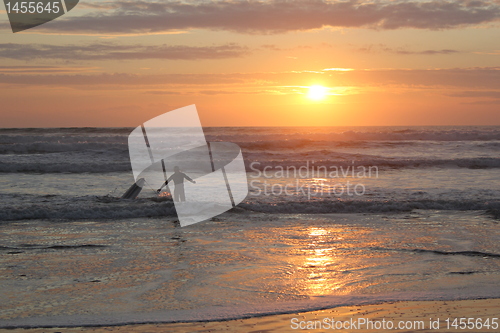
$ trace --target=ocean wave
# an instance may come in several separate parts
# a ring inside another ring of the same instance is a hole
[[[130,218],[176,216],[175,207],[171,199],[161,198],[141,198],[134,200],[124,200],[109,196],[93,196],[71,197],[53,195],[49,196],[23,195],[10,195],[4,194],[1,199],[3,203],[0,212],[0,221],[7,221],[33,219],[68,220],[93,219],[115,219]],[[239,204],[235,212],[242,211],[250,211],[274,214],[319,214],[342,213],[393,213],[408,212],[416,209],[423,210],[488,211],[493,209],[500,210],[500,201],[441,200],[341,200],[326,198],[321,200],[307,201],[285,201],[277,202],[259,201],[259,199],[249,200]]]
[[[19,250],[23,251],[30,250],[38,250],[43,249],[41,250],[49,249],[60,250],[69,249],[92,248],[96,249],[97,248],[104,248],[108,245],[92,244],[69,245],[50,245],[30,244],[21,244],[17,246],[0,246],[0,251],[6,251]]]
[[[308,139],[297,139],[295,140],[286,140],[243,142],[233,142],[240,146],[245,155],[260,160],[272,157],[286,159],[291,156],[297,158],[313,158],[320,160],[327,158],[345,159],[376,158],[384,158],[384,156],[377,156],[366,154],[375,152],[379,154],[402,155],[410,149],[412,154],[422,154],[429,150],[429,143],[409,141],[385,141],[381,142],[357,141],[336,142],[316,141]],[[10,142],[0,142],[0,155],[9,154],[13,155],[63,153],[80,153],[85,152],[98,154],[119,155],[128,158],[129,150],[126,139],[104,140],[85,138],[76,138],[69,140],[59,140],[59,139],[40,141],[24,138],[20,140],[11,139]],[[455,155],[462,151],[468,152],[474,156],[489,154],[496,154],[500,146],[500,142],[475,142],[452,147],[435,143],[431,148],[440,151],[445,151],[446,155]]]
[[[59,162],[55,159],[54,163],[35,163],[37,162],[30,163],[14,162],[10,163],[6,162],[0,162],[0,173],[100,173],[123,172],[131,171],[130,163],[126,162],[122,163],[113,162],[105,163],[91,163],[93,162],[69,163]]]
[[[480,251],[451,251],[437,250],[414,248],[416,249],[396,248],[392,248],[372,247],[371,250],[380,251],[388,251],[405,252],[409,252],[423,254],[432,254],[441,255],[458,256],[477,257],[488,258],[500,258],[500,254]],[[464,272],[457,272],[460,274],[464,274]]]
[[[102,152],[108,154],[114,154],[119,153],[124,154],[128,154],[128,146],[124,143],[100,142],[80,142],[78,141],[74,143],[48,142],[37,142],[23,143],[1,144],[0,147],[0,154],[30,154],[51,153],[72,152],[93,151]]]
[[[391,151],[398,149],[408,149],[408,148],[428,150],[430,144],[436,149],[443,148],[449,148],[452,143],[460,146],[452,146],[452,148],[465,149],[478,149],[484,151],[497,150],[500,146],[500,142],[496,140],[492,141],[462,141],[454,143],[447,141],[403,140],[393,140],[395,141],[379,140],[370,141],[368,140],[316,140],[308,138],[299,138],[289,139],[277,138],[274,140],[256,140],[249,142],[237,138],[233,138],[235,143],[244,149],[251,151],[266,151],[301,150],[310,150],[325,149],[329,151],[333,149],[345,150],[346,149],[391,149]]]
[[[324,167],[363,167],[376,166],[380,168],[412,168],[449,167],[455,167],[473,169],[500,168],[500,158],[489,158],[485,157],[471,158],[447,159],[411,159],[381,158],[352,154],[342,154],[339,160],[322,160],[322,156],[309,156],[310,163],[305,163],[303,158],[299,160],[292,160],[294,156],[288,153],[288,160],[285,156],[269,155],[259,159],[259,154],[248,154],[246,161],[247,171],[258,170],[262,171],[264,168],[273,167],[271,168],[284,167],[282,168],[293,167],[297,168],[304,167],[313,168]]]
[[[443,251],[437,250],[417,249],[413,249],[412,252],[417,253],[428,253],[440,255],[456,255],[472,257],[493,258],[500,258],[500,254],[486,252],[476,251]]]
[[[374,141],[389,144],[393,142],[402,142],[399,144],[407,144],[412,141],[500,141],[500,126],[490,127],[424,127],[402,128],[394,127],[376,127],[372,128],[354,127],[347,128],[325,127],[312,128],[304,127],[277,127],[273,128],[261,127],[227,127],[222,130],[218,128],[203,128],[208,141],[225,141],[243,144],[267,146],[272,143],[280,142],[285,144],[298,145],[314,142],[332,143],[340,142],[344,145],[357,145],[361,142],[369,142]],[[40,142],[60,142],[65,143],[111,141],[117,141],[125,143],[133,128],[92,128],[60,128],[0,129],[0,144]]]
[[[386,128],[377,130],[351,130],[339,131],[333,127],[329,132],[327,128],[320,128],[315,131],[299,128],[295,128],[288,132],[281,128],[271,129],[267,131],[252,132],[247,128],[243,128],[239,133],[235,132],[227,131],[227,134],[207,131],[207,138],[213,141],[218,140],[236,142],[243,144],[243,142],[253,142],[257,139],[263,142],[301,140],[306,140],[330,142],[343,141],[489,141],[500,140],[500,129],[497,127],[490,127],[486,128],[463,128],[459,129],[441,128],[428,128],[408,129],[402,130]]]
[[[0,128],[0,134],[9,134],[24,135],[41,134],[45,135],[50,134],[65,134],[67,135],[96,133],[101,134],[129,134],[133,129],[133,127],[67,127],[57,128]]]
[[[294,169],[305,168],[318,170],[323,167],[327,168],[327,172],[331,172],[335,168],[343,169],[350,172],[353,167],[356,172],[361,168],[375,167],[379,170],[411,168],[456,168],[479,169],[489,169],[500,168],[500,158],[474,158],[452,159],[393,159],[371,158],[349,155],[345,155],[339,160],[321,160],[312,156],[306,159],[295,160],[279,159],[280,156],[268,155],[261,159],[255,154],[248,154],[245,159],[246,172],[263,171],[266,167],[269,173],[278,168],[296,168]],[[130,163],[127,159],[128,155],[119,154],[111,158],[102,158],[98,159],[92,156],[82,155],[79,161],[69,162],[61,158],[60,160],[56,158],[50,164],[47,160],[30,159],[26,161],[19,161],[9,162],[5,160],[0,162],[0,173],[100,173],[127,172],[131,171]],[[303,162],[309,159],[313,162]],[[295,156],[287,156],[291,159]]]
[[[66,135],[62,134],[52,135],[45,135],[41,134],[39,135],[0,135],[0,144],[4,145],[15,144],[30,144],[37,143],[35,144],[45,143],[68,144],[73,144],[78,143],[82,144],[89,143],[114,143],[127,144],[127,136],[125,135],[76,135]]]
[[[388,200],[382,201],[372,200],[368,201],[360,200],[332,200],[325,199],[317,201],[298,201],[276,202],[271,203],[265,202],[248,202],[240,203],[239,207],[247,210],[266,213],[285,214],[299,214],[297,213],[312,214],[347,213],[379,213],[402,212],[408,212],[416,209],[425,210],[453,210],[460,211],[479,210],[500,209],[500,201],[478,201],[456,200],[418,200],[406,201]]]
[[[67,220],[104,219],[116,219],[150,217],[175,216],[175,208],[173,202],[169,200],[148,199],[126,200],[105,196],[66,197],[60,196],[44,197],[24,196],[21,198],[17,198],[16,202],[20,200],[24,202],[22,205],[18,203],[7,203],[3,204],[0,213],[0,221],[8,221],[34,219]]]

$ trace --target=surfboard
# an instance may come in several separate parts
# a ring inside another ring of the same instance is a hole
[[[141,178],[136,182],[123,194],[121,198],[124,199],[135,199],[140,193],[144,185],[145,181],[145,179],[143,178]]]

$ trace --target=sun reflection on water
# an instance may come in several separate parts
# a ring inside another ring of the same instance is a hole
[[[330,272],[335,269],[336,265],[339,260],[335,255],[336,249],[330,245],[337,237],[328,230],[316,227],[312,227],[307,230],[310,239],[306,250],[305,248],[306,256],[302,268],[307,272],[304,280],[305,288],[310,295],[322,295],[331,294],[331,291],[339,288],[343,285],[337,280],[332,278]]]
[[[290,238],[290,244],[296,251],[289,262],[286,272],[287,285],[295,292],[301,295],[315,296],[334,295],[343,295],[352,293],[370,286],[373,282],[369,283],[362,275],[365,270],[377,263],[368,259],[369,254],[359,248],[360,237],[370,232],[357,227],[337,225],[332,223],[325,225],[312,225],[296,229],[297,236]],[[377,246],[381,245],[374,243],[370,245]]]

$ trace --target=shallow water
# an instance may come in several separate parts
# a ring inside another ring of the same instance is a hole
[[[160,218],[94,222],[78,221],[60,223],[45,221],[19,221],[1,225],[4,246],[1,250],[2,308],[0,312],[2,326],[36,323],[93,324],[176,320],[167,314],[187,319],[195,317],[206,319],[241,316],[249,311],[262,313],[311,309],[321,306],[334,306],[371,298],[379,300],[410,299],[429,297],[450,299],[500,296],[500,232],[494,220],[477,212],[417,211],[406,214],[313,214],[271,215],[237,210],[210,221],[183,228],[175,227],[172,219]]]

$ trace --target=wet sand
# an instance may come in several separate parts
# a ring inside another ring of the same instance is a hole
[[[91,327],[13,329],[0,330],[2,332],[51,333],[59,332],[64,333],[89,332],[130,332],[134,333],[153,332],[177,332],[181,333],[194,332],[283,332],[312,331],[323,332],[327,331],[344,332],[383,332],[388,331],[389,322],[393,323],[394,327],[392,331],[403,332],[500,332],[500,299],[482,299],[480,300],[443,301],[424,301],[392,302],[372,305],[340,307],[331,309],[299,313],[284,314],[225,321],[157,324],[146,324],[115,326]],[[454,318],[473,318],[474,328],[470,329],[451,328]],[[331,329],[337,320],[344,325],[350,325],[351,320],[359,325],[355,328],[339,329]],[[488,319],[491,328],[475,326],[480,322],[485,324]],[[401,323],[412,328],[396,328]],[[373,328],[367,329],[369,320]],[[450,328],[448,328],[446,322],[449,317]],[[499,327],[491,326],[494,322],[498,323]],[[439,318],[439,327],[435,322]],[[311,329],[312,325],[316,325],[316,329]],[[434,325],[431,329],[431,319]]]

